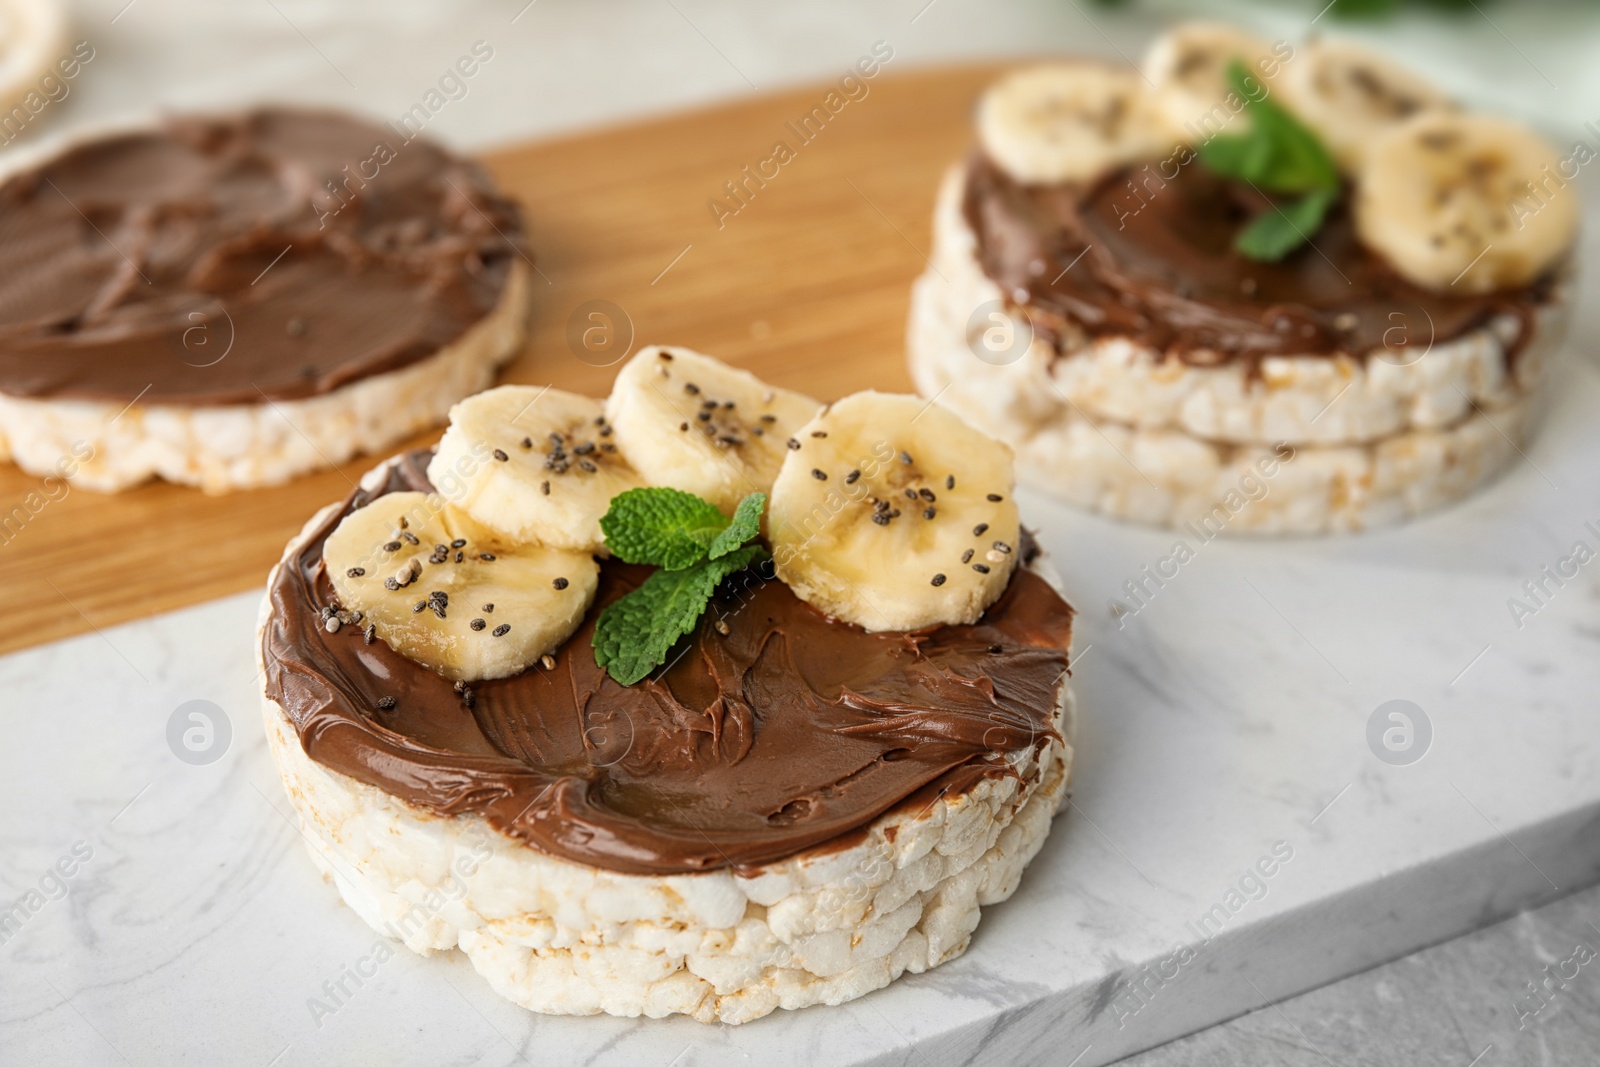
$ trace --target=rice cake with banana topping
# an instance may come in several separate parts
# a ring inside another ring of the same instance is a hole
[[[1016,123],[998,143],[979,115],[979,150],[947,173],[938,196],[930,268],[914,285],[908,336],[909,365],[919,390],[1015,446],[1023,479],[1076,504],[1139,521],[1175,526],[1212,513],[1260,455],[1288,449],[1297,476],[1277,481],[1271,499],[1229,529],[1287,533],[1357,530],[1402,520],[1462,497],[1506,468],[1537,424],[1545,365],[1564,333],[1576,199],[1570,189],[1545,189],[1548,147],[1498,121],[1463,113],[1384,57],[1345,43],[1269,44],[1225,27],[1190,23],[1157,40],[1145,62],[1149,84],[1134,78],[1119,91],[1153,100],[1167,127],[1163,152],[1128,149],[1091,174],[1012,163],[1030,144]],[[1243,230],[1287,201],[1207,168],[1205,150],[1249,130],[1253,110],[1239,99],[1224,107],[1225,69],[1233,58],[1247,62],[1262,99],[1280,103],[1336,150],[1342,188],[1306,244],[1275,261],[1250,258],[1238,248]],[[1054,153],[1059,132],[1036,98],[1033,137]],[[1453,234],[1436,242],[1449,261],[1408,254],[1414,235],[1433,248],[1430,226]],[[1407,182],[1433,187],[1433,208],[1401,205]],[[997,106],[1027,110],[1009,79]],[[1431,171],[1402,163],[1432,150]],[[1063,62],[1078,81],[1096,64]],[[1092,124],[1072,128],[1076,138],[1097,136]],[[1313,107],[1315,92],[1345,103]],[[1519,190],[1536,198],[1519,209]]]
[[[489,394],[459,435],[450,462],[419,452],[381,464],[349,499],[322,510],[290,545],[269,581],[259,638],[268,740],[314,858],[362,919],[422,953],[462,948],[496,991],[533,1010],[563,1014],[688,1015],[703,1021],[744,1022],[777,1009],[845,1001],[954,957],[967,947],[983,906],[1008,898],[1047,832],[1071,774],[1073,717],[1068,680],[1072,617],[1030,536],[969,528],[975,507],[1015,515],[1007,449],[972,470],[961,453],[926,452],[924,481],[959,484],[970,470],[975,501],[942,516],[908,515],[885,527],[872,500],[919,468],[901,461],[954,415],[897,427],[891,415],[925,402],[865,393],[853,399],[889,451],[886,464],[863,462],[833,521],[884,536],[883,574],[860,596],[881,598],[894,580],[924,593],[934,613],[915,631],[847,622],[776,577],[765,556],[721,582],[695,624],[649,677],[625,685],[601,666],[593,638],[608,611],[666,572],[617,558],[614,538],[593,546],[599,581],[518,581],[511,597],[494,569],[520,559],[572,556],[569,570],[590,555],[513,538],[463,519],[469,500],[480,515],[508,513],[470,493],[487,471],[500,489],[547,499],[538,477],[561,445],[571,508],[607,509],[602,485],[626,484],[619,449],[610,482],[569,462],[576,441],[678,413],[639,409],[597,422],[563,396],[546,411]],[[813,502],[810,468],[875,444],[823,410],[810,423],[785,425],[781,464],[743,466],[752,493],[773,492],[767,526],[778,569],[799,559],[814,577],[834,553],[860,552],[867,535],[831,540],[777,532]],[[657,381],[706,389],[744,378],[690,350],[649,348],[633,358]],[[954,570],[969,541],[982,541],[984,574],[957,606],[927,579],[930,563]],[[569,428],[519,456],[500,446],[520,418]],[[547,628],[505,661],[498,650],[533,625]],[[568,602],[587,605],[575,622],[549,630]],[[556,513],[562,539],[581,527],[570,510]],[[759,389],[748,424],[763,424]],[[785,482],[801,469],[805,493]]]

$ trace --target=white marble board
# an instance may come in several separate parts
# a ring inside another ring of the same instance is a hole
[[[1507,476],[1472,501],[1403,528],[1350,538],[1205,542],[1138,614],[1115,618],[1108,604],[1125,582],[1169,553],[1176,535],[1111,523],[1027,496],[1023,503],[1081,612],[1075,673],[1083,726],[1073,799],[1013,901],[990,910],[964,958],[849,1005],[781,1014],[738,1028],[669,1021],[536,1017],[495,998],[461,957],[390,955],[310,866],[264,748],[251,646],[258,599],[253,593],[0,658],[0,905],[24,903],[0,934],[0,1063],[263,1064],[384,1063],[807,1064],[1100,1064],[1481,925],[1600,879],[1600,559],[1557,586],[1542,577],[1581,542],[1600,552],[1600,372],[1587,356],[1600,349],[1596,310],[1582,297],[1545,432]],[[1424,757],[1406,766],[1382,762],[1368,745],[1367,722],[1379,705],[1398,698],[1423,709],[1433,734]],[[213,763],[187,764],[168,742],[169,720],[187,700],[212,701],[232,734]],[[1539,610],[1515,619],[1508,603],[1529,580],[1545,582]]]
[[[43,903],[0,944],[0,1062],[25,1049],[32,1062],[352,1063],[380,1050],[391,1063],[959,1063],[971,1060],[1097,1064],[1462,931],[1600,877],[1600,561],[1584,567],[1518,630],[1506,601],[1580,540],[1600,548],[1600,438],[1593,432],[1600,373],[1569,361],[1548,430],[1518,469],[1474,502],[1405,528],[1352,539],[1210,543],[1121,628],[1106,605],[1125,579],[1167,552],[1173,538],[1026,501],[1082,614],[1076,675],[1082,713],[1081,764],[1070,805],[1014,900],[989,912],[965,958],[851,1005],[780,1014],[739,1029],[685,1021],[537,1018],[494,998],[463,959],[398,956],[372,967],[375,936],[343,906],[304,856],[263,746],[250,644],[257,598],[249,594],[0,659],[0,699],[8,735],[0,754],[0,902],[40,889]],[[1427,756],[1405,767],[1381,763],[1365,739],[1370,712],[1393,698],[1424,708],[1434,733]],[[216,762],[191,766],[174,757],[165,732],[174,709],[194,698],[215,702],[231,726],[232,740]],[[317,1018],[307,1002],[357,965],[375,971],[333,1015]],[[1234,899],[1227,895],[1280,840],[1293,857]],[[1196,935],[1204,913],[1242,901],[1236,911]],[[45,878],[63,858],[71,878]]]

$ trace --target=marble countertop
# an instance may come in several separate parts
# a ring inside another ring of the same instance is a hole
[[[1511,474],[1468,504],[1404,528],[1358,538],[1207,544],[1143,612],[1118,619],[1106,606],[1124,581],[1171,549],[1172,534],[1120,526],[1030,498],[1024,501],[1082,613],[1076,676],[1083,716],[1081,768],[1071,803],[1013,901],[989,912],[965,958],[847,1006],[778,1015],[747,1027],[533,1016],[493,997],[462,958],[394,956],[331,1018],[314,1018],[307,1001],[373,952],[374,936],[313,873],[264,750],[250,642],[257,598],[236,597],[0,659],[0,706],[11,742],[0,751],[0,898],[28,904],[0,945],[0,1060],[20,1048],[35,1062],[221,1063],[438,1062],[731,1063],[1104,1063],[1272,1003],[1254,1018],[1290,1027],[1251,1031],[1249,1019],[1146,1055],[1241,1059],[1226,1042],[1324,1037],[1289,997],[1600,879],[1600,654],[1600,572],[1588,566],[1518,626],[1506,602],[1600,526],[1600,371],[1571,359],[1561,369],[1548,429]],[[765,15],[732,3],[624,3],[607,23],[558,0],[339,6],[275,0],[258,8],[116,0],[79,9],[102,63],[50,121],[64,128],[153,102],[211,104],[269,95],[398,113],[473,39],[504,42],[504,60],[438,126],[446,138],[477,146],[824,76],[867,41],[887,37],[918,63],[1055,46],[1135,51],[1160,12],[1114,17],[1052,2],[1020,4],[1002,16],[971,2],[818,4]],[[1484,81],[1507,99],[1539,101],[1546,75],[1572,89],[1596,75],[1558,48],[1517,72],[1507,60]],[[1410,701],[1417,761],[1404,763],[1368,743],[1372,716],[1393,700]],[[1455,1014],[1461,1047],[1499,1043],[1504,1016]],[[172,739],[200,700],[216,726],[200,757]],[[1581,301],[1572,350],[1600,350],[1596,312]],[[1478,26],[1460,48],[1489,48],[1490,31]],[[1525,962],[1537,980],[1554,941]],[[1536,36],[1534,16],[1508,29]]]
[[[250,653],[257,597],[245,595],[0,658],[10,742],[0,753],[4,894],[28,905],[0,946],[0,1034],[45,1062],[321,1063],[357,1061],[379,1049],[393,1063],[558,1061],[609,1064],[1066,1062],[1092,1067],[1260,1007],[1589,884],[1600,877],[1600,723],[1591,710],[1600,679],[1600,574],[1581,573],[1517,629],[1505,601],[1600,522],[1600,442],[1591,434],[1600,370],[1567,362],[1547,429],[1518,469],[1467,504],[1401,529],[1350,539],[1211,543],[1136,616],[1115,617],[1106,606],[1123,579],[1169,547],[1173,534],[1125,527],[1027,497],[1024,502],[1082,612],[1075,676],[1082,709],[1081,762],[1071,801],[1013,901],[990,910],[964,958],[846,1006],[775,1015],[744,1027],[707,1027],[693,1022],[535,1017],[493,997],[462,957],[392,957],[329,1017],[311,1010],[312,997],[373,954],[377,937],[338,901],[304,855],[258,730],[259,683]],[[1412,701],[1413,747],[1399,761],[1368,738],[1372,714],[1394,699]],[[195,753],[181,742],[196,700],[214,725]]]
[[[1484,929],[1243,1016],[1122,1061],[1124,1067],[1212,1067],[1216,1065],[1271,1064],[1280,1067],[1328,1067],[1328,1063],[1386,1067],[1499,1067],[1518,1064],[1589,1065],[1596,1060],[1596,1034],[1600,1032],[1600,978],[1593,969],[1600,958],[1600,888],[1592,888]]]

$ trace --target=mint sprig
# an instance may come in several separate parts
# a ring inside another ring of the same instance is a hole
[[[600,524],[612,553],[626,562],[660,567],[637,588],[605,607],[597,620],[592,642],[597,664],[621,685],[634,684],[663,663],[677,641],[694,629],[722,580],[768,556],[764,547],[745,543],[757,537],[766,494],[752,493],[742,499],[731,518],[700,497],[673,488],[632,489],[615,497]]]
[[[1199,147],[1198,156],[1207,168],[1220,175],[1247,182],[1261,191],[1279,194],[1301,194],[1298,198],[1256,217],[1235,236],[1234,249],[1252,260],[1277,262],[1309,239],[1321,226],[1341,187],[1337,166],[1316,135],[1283,108],[1271,101],[1240,60],[1234,59],[1226,70],[1230,86],[1244,102],[1251,128],[1241,135],[1216,135]]]
[[[597,662],[618,683],[629,686],[641,680],[664,661],[678,640],[694,629],[721,580],[766,556],[765,548],[751,544],[715,559],[681,570],[657,570],[637,588],[605,608],[598,619],[592,642]]]
[[[691,493],[669,488],[640,488],[626,491],[613,498],[600,523],[608,547],[614,555],[628,563],[657,565],[668,570],[681,570],[707,558],[709,546],[730,526],[730,520],[716,506]]]
[[[1337,194],[1324,190],[1316,190],[1289,204],[1277,206],[1273,212],[1259,215],[1242,229],[1235,239],[1235,248],[1246,257],[1258,261],[1277,262],[1303,243],[1320,227],[1327,211]]]

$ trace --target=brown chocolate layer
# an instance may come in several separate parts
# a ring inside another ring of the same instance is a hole
[[[521,236],[520,216],[511,202],[497,195],[481,169],[424,140],[407,141],[390,128],[336,113],[267,109],[227,117],[170,119],[154,130],[113,136],[81,145],[0,185],[0,391],[15,396],[179,404],[232,404],[307,397],[423,360],[458,338],[497,305]]]
[[[1126,169],[1090,185],[1033,186],[1020,184],[977,152],[968,165],[964,213],[977,236],[979,262],[1012,303],[1023,306],[1034,328],[1059,346],[1063,337],[1121,335],[1194,364],[1209,365],[1238,359],[1254,365],[1268,355],[1349,355],[1360,359],[1385,346],[1407,362],[1428,343],[1442,343],[1483,325],[1497,314],[1511,313],[1523,323],[1513,354],[1531,338],[1534,310],[1550,298],[1551,279],[1527,288],[1485,295],[1454,295],[1423,289],[1408,282],[1358,240],[1346,199],[1335,206],[1313,240],[1278,263],[1252,262],[1231,247],[1238,232],[1251,218],[1273,207],[1265,194],[1217,176],[1199,164]]]
[[[366,495],[354,494],[276,574],[264,640],[267,695],[285,709],[311,759],[415,804],[445,814],[478,813],[502,831],[559,857],[627,873],[668,873],[751,867],[849,836],[902,802],[927,803],[944,792],[965,790],[985,776],[1013,773],[1000,756],[1049,741],[1059,684],[1066,671],[1073,611],[1042,578],[1020,567],[1004,595],[976,625],[874,635],[822,615],[754,568],[727,581],[706,617],[659,676],[625,688],[596,668],[590,638],[599,609],[641,582],[650,569],[606,561],[590,616],[545,670],[537,666],[513,678],[474,684],[471,709],[445,680],[350,627],[328,635],[318,613],[333,597],[320,560],[324,539]],[[393,465],[382,491],[428,490],[425,453],[416,453]],[[395,698],[392,710],[376,710],[383,697]],[[724,636],[709,623],[716,617],[728,624]]]

